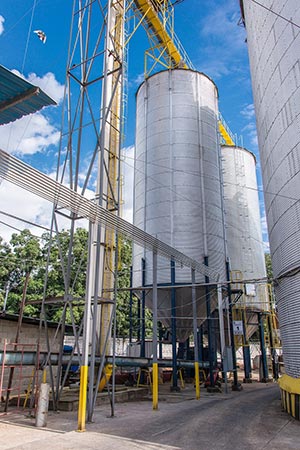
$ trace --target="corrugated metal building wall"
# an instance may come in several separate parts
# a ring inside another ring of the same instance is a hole
[[[264,0],[264,8],[250,0],[243,0],[251,72],[255,105],[263,181],[264,185],[266,210],[274,275],[277,279],[275,290],[278,308],[285,366],[287,374],[296,378],[300,378],[300,188],[300,60],[300,29],[292,23],[300,24],[300,0],[283,0],[279,2],[271,0]]]

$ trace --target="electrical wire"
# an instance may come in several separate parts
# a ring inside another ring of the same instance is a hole
[[[179,193],[174,189],[168,185],[167,189],[171,192],[174,193],[176,197],[186,201],[200,208],[201,203],[197,201],[183,195]],[[231,223],[227,221],[225,225],[229,226],[242,233],[244,233],[244,229],[240,228],[235,224]],[[213,220],[219,219],[219,216],[213,214],[209,211],[206,211],[206,214],[209,219],[215,221]],[[166,189],[166,186],[158,181],[152,177],[148,175],[147,178],[153,181],[157,185],[159,185]],[[153,163],[148,163],[147,161],[147,165],[153,165],[159,168],[170,169],[170,173],[173,171],[168,167],[167,167]],[[191,174],[191,175],[198,176],[200,175],[193,172],[185,171],[181,170],[175,172]],[[261,244],[265,244],[263,240],[258,239],[251,235],[251,239]],[[138,169],[135,166],[135,170],[143,175],[147,175],[145,171]],[[203,178],[207,178],[212,180],[216,179],[208,175],[202,174]],[[127,163],[125,159],[124,159],[123,163],[127,164],[131,169],[133,166]],[[227,183],[231,185],[238,186],[238,183]],[[250,189],[258,192],[258,189],[248,187]],[[132,156],[127,158],[135,160]],[[247,188],[244,185],[243,188]],[[228,182],[222,184],[224,185]]]
[[[262,4],[256,0],[250,0],[254,3],[265,9],[278,17],[279,17],[285,21],[298,28],[300,28],[300,25],[297,24],[290,19],[287,18],[276,12],[272,9],[271,8],[266,6]]]
[[[6,29],[2,35],[3,37],[10,33],[28,14],[32,11],[32,7],[30,7],[23,15],[23,16],[18,19],[10,28]],[[36,0],[36,5],[40,3],[43,0]]]
[[[0,220],[0,222],[1,224],[17,231],[21,233],[25,229],[21,229],[14,226],[10,224],[9,224],[6,222]],[[31,234],[32,236],[41,240],[44,239],[40,236],[36,235],[32,233]]]
[[[6,215],[6,216],[23,222],[34,226],[45,230],[48,231],[50,231],[50,229],[41,225],[37,224],[38,223],[32,222],[27,220],[11,214],[0,210],[0,214]],[[20,229],[19,231],[21,231]]]
[[[267,190],[244,185],[242,188],[260,193],[267,194],[271,195],[275,197],[280,197],[284,199],[288,199],[291,200],[296,201],[300,200],[297,198],[269,191],[265,191]],[[152,165],[163,169],[170,170],[170,174],[173,170],[166,166],[160,165],[156,163],[147,162],[147,165]],[[182,170],[176,170],[176,173],[181,173],[200,176],[194,172]],[[135,161],[135,158],[125,155],[125,160],[123,161],[127,166],[134,170],[134,166],[126,163],[126,159],[130,159]],[[197,206],[199,206],[201,202],[194,201],[189,198],[182,196],[181,198],[188,201]],[[234,186],[238,186],[240,184],[227,181],[222,185],[226,185],[226,184]],[[206,174],[201,174],[203,177],[211,180],[215,180],[215,178]],[[138,171],[145,175],[147,173],[139,169]],[[159,183],[151,177],[149,177],[152,181]],[[181,196],[175,190],[176,195]],[[161,186],[165,187],[164,185]]]
[[[220,274],[212,268],[209,268],[149,234],[143,231],[137,227],[112,213],[106,209],[82,196],[76,192],[53,180],[46,175],[31,167],[14,157],[1,150],[0,151],[0,172],[2,177],[27,190],[43,198],[60,207],[72,212],[78,217],[82,217],[106,227],[119,232],[126,237],[155,251],[160,254],[193,268],[197,271],[214,279],[218,279]]]
[[[28,48],[29,42],[30,37],[32,29],[32,25],[35,11],[36,4],[36,0],[33,0],[32,12],[31,15],[30,24],[28,29],[28,33],[26,43],[23,60],[21,73],[23,74],[24,70],[25,63],[27,55]]]

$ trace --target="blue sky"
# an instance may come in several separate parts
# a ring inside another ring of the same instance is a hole
[[[40,85],[58,102],[59,106],[46,108],[41,112],[8,126],[1,126],[0,131],[0,147],[16,155],[44,172],[51,174],[55,171],[61,118],[61,109],[73,0],[2,0],[0,8],[0,44],[1,64],[10,69],[16,70],[34,84]],[[255,121],[245,30],[237,24],[240,18],[239,0],[185,0],[175,6],[175,31],[197,70],[204,72],[214,80],[219,90],[219,109],[233,132],[242,137],[244,146],[258,155]],[[132,164],[132,147],[134,143],[135,93],[142,79],[144,63],[144,52],[147,47],[147,41],[143,28],[131,40],[129,50],[129,69],[128,76],[129,96],[125,146],[127,151],[125,178],[125,215],[126,219],[126,208],[130,209],[131,184],[131,174],[128,166]],[[2,182],[0,189],[0,209],[47,226],[50,208],[39,199],[29,198],[31,208],[25,207],[23,197],[17,189]],[[48,37],[44,45],[32,31],[37,29],[43,30]],[[0,223],[0,235],[8,237],[12,230]],[[10,221],[2,215],[0,220],[12,223],[21,229],[25,224]],[[265,242],[267,239],[265,221],[263,217],[262,222]],[[258,183],[261,188],[261,177],[258,169]],[[31,10],[35,2],[34,16]]]

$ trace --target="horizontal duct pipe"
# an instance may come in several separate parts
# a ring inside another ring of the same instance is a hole
[[[12,365],[35,366],[37,362],[37,354],[34,352],[6,352],[0,351],[0,364],[7,366]],[[120,367],[151,367],[153,363],[152,358],[128,357],[117,357],[115,359],[115,364]],[[177,360],[177,366],[185,368],[194,368],[194,361]],[[39,353],[39,367],[43,368],[48,360],[48,353]],[[160,359],[158,362],[159,367],[172,367],[172,359]],[[54,353],[50,355],[50,361],[52,365],[58,365],[59,354]],[[70,360],[70,355],[65,354],[62,358],[62,364],[67,365]],[[113,356],[107,356],[105,359],[105,364],[113,364]],[[72,365],[79,365],[79,360],[76,355],[72,357]],[[200,362],[199,365],[202,369],[208,367],[208,363],[204,362]],[[96,365],[100,365],[101,357],[96,357],[95,360]]]

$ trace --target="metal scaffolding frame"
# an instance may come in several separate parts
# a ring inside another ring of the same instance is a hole
[[[145,77],[160,65],[167,69],[179,67],[194,68],[175,35],[173,27],[173,6],[169,0],[135,0],[131,2],[124,0],[110,0],[94,2],[87,0],[74,0],[66,76],[66,83],[61,136],[56,177],[55,181],[0,150],[0,174],[6,179],[52,202],[53,206],[50,241],[56,240],[59,250],[64,281],[63,315],[60,324],[63,337],[67,310],[69,310],[75,339],[75,345],[71,357],[76,350],[81,368],[80,396],[78,428],[84,431],[87,405],[87,420],[92,420],[99,386],[106,359],[112,327],[115,320],[117,285],[118,241],[119,234],[127,237],[153,251],[153,275],[157,273],[157,253],[192,268],[192,284],[193,326],[195,346],[195,374],[199,372],[197,341],[197,322],[195,306],[195,271],[198,271],[217,283],[219,276],[216,271],[192,259],[120,218],[120,151],[122,142],[124,94],[123,85],[126,80],[125,24],[127,13],[131,7],[146,31],[152,46],[145,56],[155,61],[149,69],[145,64]],[[73,293],[79,266],[76,273],[71,273],[75,229],[82,218],[89,220],[89,235],[86,296],[84,300],[84,318],[80,325],[76,326],[73,311],[74,298]],[[63,363],[63,340],[57,362],[59,374],[55,380],[52,368],[51,347],[47,330],[47,305],[46,296],[47,278],[50,267],[50,249],[49,245],[46,275],[41,312],[41,326],[45,329],[48,351],[46,363],[49,367],[54,409],[58,406],[67,374],[61,379]],[[153,289],[153,360],[154,378],[157,378],[157,281],[154,275]],[[64,227],[70,228],[70,239],[67,262],[63,257],[60,234]],[[224,325],[221,326],[221,351],[224,358]],[[157,408],[157,391],[153,397],[153,409]],[[220,130],[223,135],[229,132],[220,122]],[[220,286],[218,291],[219,307],[222,303]],[[79,344],[79,337],[83,333],[83,349]],[[114,384],[112,394],[112,416],[114,405]],[[70,357],[67,367],[67,372],[72,362]]]

